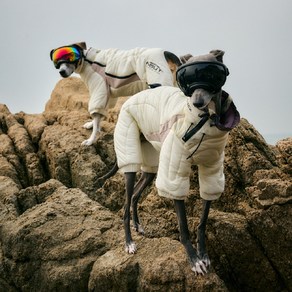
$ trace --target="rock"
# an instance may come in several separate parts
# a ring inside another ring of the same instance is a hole
[[[291,181],[276,179],[262,179],[257,183],[256,187],[252,188],[249,191],[255,199],[259,206],[264,208],[269,207],[275,205],[283,205],[287,203],[292,203],[292,183]]]
[[[0,176],[0,226],[5,222],[10,221],[16,219],[19,214],[18,206],[17,201],[17,197],[16,195],[19,191],[19,186],[10,178],[6,176]]]
[[[213,272],[208,273],[205,277],[194,277],[194,275],[186,264],[186,256],[182,246],[179,242],[167,238],[151,239],[152,240],[140,238],[137,242],[139,245],[139,249],[136,255],[130,256],[124,253],[122,248],[111,250],[100,257],[94,264],[89,281],[89,291],[195,291],[223,291],[228,291],[222,280]]]
[[[45,180],[43,174],[41,167],[41,163],[38,157],[35,152],[36,152],[31,140],[26,129],[22,124],[18,123],[16,119],[11,115],[6,116],[6,124],[8,129],[7,133],[13,143],[16,152],[25,165],[25,173],[23,174],[23,178],[25,182],[25,185],[29,184],[29,185],[42,183]]]
[[[58,122],[50,126],[45,128],[39,143],[39,152],[45,162],[46,170],[50,178],[53,178],[58,180],[68,187],[77,187],[93,195],[94,195],[96,189],[94,184],[96,179],[100,176],[107,163],[108,159],[102,159],[103,156],[108,156],[107,151],[111,151],[109,146],[113,147],[113,142],[106,147],[99,148],[94,146],[88,147],[81,146],[81,142],[86,138],[81,134],[86,130],[82,128],[80,121],[77,121],[78,117],[78,113],[74,114],[67,113],[63,114],[59,117]]]
[[[292,137],[289,137],[287,138],[277,142],[276,147],[279,151],[279,155],[278,157],[280,160],[282,164],[282,170],[286,173],[291,176],[292,174]]]
[[[291,160],[292,138],[283,139],[274,146],[268,145],[260,134],[246,119],[242,118],[239,126],[231,131],[225,153],[226,188],[220,199],[212,203],[206,234],[208,251],[211,259],[211,270],[205,277],[197,277],[192,273],[183,248],[179,241],[179,232],[173,202],[158,196],[154,183],[144,192],[139,205],[139,214],[146,236],[132,234],[139,248],[135,256],[124,253],[123,210],[125,189],[123,176],[119,172],[100,186],[97,180],[114,165],[113,132],[120,108],[126,98],[118,98],[115,106],[101,122],[102,130],[96,142],[90,147],[81,146],[81,142],[90,136],[91,131],[81,127],[90,119],[87,109],[88,91],[79,78],[72,77],[59,80],[42,114],[29,115],[23,112],[12,115],[6,105],[0,105],[0,291],[288,291],[292,291],[291,269],[292,255],[290,251],[292,239],[291,192]],[[186,204],[191,240],[196,243],[196,232],[202,209],[202,203],[199,195],[198,172],[194,165],[190,178],[191,188]]]
[[[48,124],[48,123],[43,115],[39,114],[41,115],[24,115],[24,125],[27,130],[29,135],[31,139],[33,144],[34,144],[38,143],[45,128]]]
[[[222,277],[229,290],[236,288],[240,291],[266,291],[266,287],[270,287],[270,291],[276,291],[282,285],[281,281],[278,277],[277,272],[271,264],[262,249],[261,245],[258,245],[257,238],[250,231],[249,221],[244,216],[233,213],[227,213],[215,211],[210,214],[209,221],[210,231],[207,232],[208,243],[210,255],[213,260],[214,269],[216,270],[218,275]],[[261,273],[261,279],[257,276]],[[265,271],[264,275],[261,271]]]
[[[292,220],[291,203],[280,205],[275,204],[266,210],[248,213],[248,221],[253,237],[258,241],[258,245],[262,250],[262,252],[270,263],[270,265],[277,273],[277,275],[282,275],[277,277],[278,286],[272,285],[267,287],[274,287],[274,291],[280,291],[291,290],[292,284],[291,264],[292,262],[291,250],[292,234]]]
[[[19,212],[21,214],[25,212],[26,210],[30,209],[36,205],[45,202],[48,197],[52,194],[59,188],[63,186],[63,184],[57,180],[51,179],[50,180],[40,185],[36,186],[32,186],[25,189],[20,190],[16,195],[18,204]]]
[[[93,201],[78,189],[68,189],[61,185],[42,203],[36,205],[22,214],[14,221],[3,224],[0,230],[3,255],[4,273],[0,277],[6,281],[9,285],[23,291],[31,291],[35,290],[42,291],[63,291],[67,289],[71,291],[86,291],[87,283],[92,266],[97,258],[111,248],[104,235],[110,228],[116,228],[118,221],[117,217],[98,203]],[[39,193],[46,192],[46,188],[42,185],[39,189]],[[120,232],[116,232],[117,237]]]
[[[89,99],[89,93],[85,85],[80,78],[76,77],[68,77],[60,80],[56,85],[51,95],[51,97],[45,106],[45,112],[54,112],[66,110],[67,111],[74,111],[76,110],[80,112],[82,111],[87,112],[88,103]]]

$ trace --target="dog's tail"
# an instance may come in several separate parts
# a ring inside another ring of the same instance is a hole
[[[100,177],[96,180],[96,185],[98,188],[102,187],[106,180],[111,177],[115,175],[117,173],[118,169],[119,169],[117,164],[117,160],[116,160],[113,166],[109,171],[109,172],[104,175]]]

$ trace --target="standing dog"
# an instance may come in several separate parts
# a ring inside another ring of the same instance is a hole
[[[89,90],[90,98],[88,108],[89,112],[93,119],[92,122],[85,123],[84,127],[88,129],[93,128],[90,138],[82,142],[82,145],[91,145],[95,140],[100,129],[100,120],[102,116],[106,115],[106,108],[113,106],[109,102],[115,97],[132,95],[147,88],[153,88],[162,85],[174,86],[176,69],[181,63],[180,59],[172,53],[159,49],[138,48],[126,51],[114,49],[99,50],[91,48],[87,50],[85,42],[70,45],[64,46],[51,50],[50,55],[52,61],[62,77],[67,78],[74,72],[79,74]]]
[[[178,220],[181,242],[184,246],[191,265],[191,269],[197,274],[205,274],[208,270],[210,263],[205,244],[205,230],[211,201],[219,198],[224,189],[225,180],[223,171],[224,151],[228,136],[228,132],[239,123],[240,117],[230,96],[221,89],[224,84],[229,73],[227,68],[223,63],[223,51],[216,50],[205,55],[191,58],[177,70],[177,81],[180,88],[164,86],[138,93],[124,103],[121,109],[114,133],[114,144],[119,170],[125,174],[126,198],[124,213],[124,223],[126,247],[126,253],[136,253],[136,246],[132,239],[130,227],[130,207],[132,203],[132,213],[134,228],[141,233],[145,233],[139,221],[137,210],[137,203],[144,189],[154,178],[157,172],[156,185],[159,195],[173,200]],[[184,201],[189,192],[191,165],[198,165],[200,190],[200,195],[203,200],[203,213],[197,231],[197,248],[193,247],[190,238]],[[139,181],[135,184],[136,172],[142,170],[142,175]]]

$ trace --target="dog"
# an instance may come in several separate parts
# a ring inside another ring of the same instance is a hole
[[[100,50],[92,48],[87,49],[86,42],[74,43],[76,44],[67,45],[51,50],[50,57],[62,77],[67,78],[74,72],[80,75],[81,78],[89,90],[90,97],[88,109],[93,121],[84,124],[84,128],[88,129],[92,128],[92,133],[88,140],[82,141],[82,145],[92,145],[95,141],[100,130],[100,121],[102,117],[106,115],[106,109],[113,106],[116,97],[123,96],[130,96],[138,92],[148,88],[152,88],[163,85],[175,86],[175,75],[177,67],[182,64],[179,57],[172,53],[161,49],[137,48],[130,50],[126,50],[110,49]],[[190,55],[186,55],[185,60]]]
[[[166,86],[146,90],[133,96],[124,103],[121,109],[114,132],[114,145],[117,161],[115,168],[124,174],[125,182],[124,228],[125,234],[125,252],[132,254],[138,250],[132,238],[130,226],[130,210],[132,205],[132,219],[135,230],[144,235],[144,230],[139,220],[137,205],[140,197],[145,188],[152,182],[157,174],[155,182],[159,195],[173,200],[178,222],[180,234],[180,240],[184,247],[191,266],[191,270],[198,275],[203,275],[207,273],[210,266],[210,260],[207,252],[205,240],[205,231],[211,202],[219,198],[224,189],[225,180],[223,171],[224,155],[224,150],[228,137],[228,133],[240,122],[240,116],[229,94],[222,90],[229,72],[227,67],[223,63],[224,50],[212,50],[208,54],[190,58],[186,63],[178,68],[176,75],[179,88]],[[197,230],[197,248],[193,247],[190,237],[184,200],[189,193],[191,166],[198,165],[200,191],[200,195],[203,200],[203,212]],[[142,171],[141,177],[135,184],[137,171]]]

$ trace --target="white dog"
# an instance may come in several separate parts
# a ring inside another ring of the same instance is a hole
[[[205,231],[210,205],[212,201],[219,198],[224,189],[224,174],[223,170],[224,158],[224,150],[228,136],[228,132],[239,123],[240,117],[230,96],[221,89],[224,84],[229,73],[228,69],[222,62],[223,51],[217,50],[201,56],[190,58],[187,63],[177,69],[177,79],[180,88],[164,86],[138,93],[125,102],[121,109],[114,133],[114,144],[119,170],[125,174],[126,200],[124,214],[124,222],[126,249],[127,253],[136,253],[136,246],[131,236],[130,221],[130,206],[132,205],[134,227],[139,233],[144,233],[138,217],[137,206],[138,201],[144,189],[154,178],[157,172],[156,185],[159,195],[168,198],[173,199],[178,220],[180,233],[180,239],[185,249],[191,265],[191,269],[197,274],[206,274],[210,263],[205,244]],[[197,234],[197,249],[192,246],[188,228],[184,201],[189,193],[191,166],[197,164],[199,173],[200,194],[203,200],[203,211]],[[142,176],[135,186],[136,172],[142,170]]]
[[[84,127],[88,129],[93,128],[90,138],[82,142],[82,145],[91,145],[96,139],[97,135],[100,130],[100,120],[102,116],[106,115],[106,108],[113,106],[112,102],[115,97],[124,96],[130,96],[147,88],[153,88],[162,85],[174,86],[176,69],[181,63],[180,59],[172,53],[159,49],[137,48],[130,50],[124,50],[112,49],[100,50],[92,48],[87,49],[85,42],[82,42],[53,49],[50,53],[50,57],[61,76],[65,78],[70,76],[73,72],[78,73],[88,88],[90,95],[88,110],[93,119],[92,122],[85,123]]]

